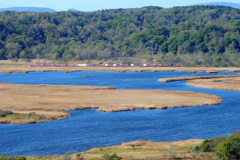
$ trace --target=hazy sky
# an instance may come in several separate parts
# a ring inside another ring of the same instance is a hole
[[[93,11],[105,9],[124,8],[139,8],[145,6],[160,6],[165,8],[169,8],[175,6],[184,6],[194,4],[210,2],[225,2],[240,3],[240,1],[238,0],[223,0],[225,1],[219,0],[0,0],[0,8],[15,7],[48,7],[58,11],[68,10],[69,8],[73,8],[82,11]]]

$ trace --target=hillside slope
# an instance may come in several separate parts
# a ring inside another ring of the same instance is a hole
[[[0,12],[0,59],[15,59],[22,58],[33,59],[38,58],[72,60],[89,60],[96,59],[98,60],[121,59],[126,62],[132,61],[133,58],[135,63],[139,63],[143,59],[150,63],[154,60],[159,63],[163,62],[170,63],[181,63],[185,65],[226,66],[240,66],[240,60],[239,56],[240,46],[240,10],[229,7],[219,6],[203,6],[177,7],[166,9],[151,6],[137,9],[123,9],[105,10],[93,12],[65,12],[43,13],[17,12]]]

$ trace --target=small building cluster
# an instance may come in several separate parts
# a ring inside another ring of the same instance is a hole
[[[166,65],[158,64],[142,64],[138,65],[132,64],[32,64],[29,66],[34,67],[85,67],[89,66],[98,67],[132,67],[136,66],[147,67],[163,67],[163,66],[167,67],[171,67],[175,66],[179,67],[181,65],[179,64],[164,64]]]

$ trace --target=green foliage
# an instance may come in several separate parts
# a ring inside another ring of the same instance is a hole
[[[209,57],[210,60],[206,63],[210,66],[219,65],[235,66],[240,64],[237,59],[229,59],[228,63],[223,60],[240,52],[240,10],[228,7],[220,6],[203,6],[177,7],[166,9],[159,7],[150,6],[137,9],[121,9],[105,10],[93,12],[67,12],[45,13],[11,12],[0,12],[0,59],[16,59],[20,58],[29,59],[41,58],[57,60],[61,59],[72,60],[92,60],[90,59],[104,60],[121,57],[135,57],[141,55],[151,55],[165,54],[170,52],[183,58],[187,54],[196,54],[203,53],[209,55],[216,54],[215,57],[221,55],[221,61],[214,61],[214,57]],[[183,60],[178,63],[185,63]]]
[[[200,146],[196,146],[195,149],[195,151],[200,152],[200,151],[205,152],[215,152],[216,155],[221,159],[240,159],[240,130],[239,130],[235,132],[230,136],[228,137],[217,137],[209,140],[205,140]]]
[[[215,148],[223,141],[227,138],[224,137],[218,137],[208,140],[206,139],[203,143],[202,145],[196,147],[195,149],[196,151],[209,152],[215,152]]]
[[[239,159],[240,157],[240,135],[238,134],[234,134],[232,135],[218,145],[216,149],[216,155],[221,159]]]

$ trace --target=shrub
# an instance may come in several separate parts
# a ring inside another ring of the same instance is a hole
[[[232,135],[222,142],[216,147],[216,155],[221,159],[240,159],[240,134],[232,134]]]
[[[227,138],[225,137],[217,137],[209,140],[205,140],[202,145],[195,147],[196,152],[197,151],[208,152],[215,152],[215,148],[224,140]]]
[[[0,111],[0,117],[2,117],[2,118],[7,116],[8,115],[13,114],[13,112],[11,111]]]

